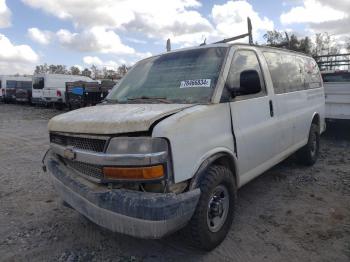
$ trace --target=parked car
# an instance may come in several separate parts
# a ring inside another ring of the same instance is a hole
[[[115,84],[113,81],[102,81],[102,83],[96,82],[75,81],[77,82],[66,82],[66,103],[69,109],[75,109],[88,106],[93,106],[99,103],[106,97]]]
[[[16,102],[25,103],[30,103],[31,105],[32,97],[32,82],[31,80],[29,81],[17,81],[15,97]]]
[[[2,75],[4,76],[0,76],[0,92],[1,100],[5,102],[5,103],[14,102],[16,101],[16,91],[17,87],[21,87],[23,82],[30,82],[32,81],[32,77],[26,76],[8,76]]]
[[[350,120],[350,71],[346,70],[328,70],[322,72],[322,76],[324,84],[326,98],[326,102],[325,117],[328,119],[345,119]]]
[[[50,134],[50,149],[43,160],[58,193],[72,207],[95,223],[110,230],[142,238],[160,238],[186,226],[193,243],[202,249],[211,250],[223,241],[230,229],[237,202],[237,190],[247,183],[295,152],[299,163],[312,166],[318,158],[320,135],[325,129],[324,112],[325,102],[324,91],[318,67],[313,58],[300,53],[274,48],[240,44],[223,44],[219,43],[169,52],[142,60],[136,64],[110,93],[103,105],[75,110],[52,118],[48,126]]]
[[[33,79],[32,96],[32,102],[36,104],[52,104],[59,108],[64,107],[65,103],[65,86],[66,82],[79,81],[93,82],[91,78],[83,76],[77,75],[53,74],[37,74],[39,75],[34,75]]]

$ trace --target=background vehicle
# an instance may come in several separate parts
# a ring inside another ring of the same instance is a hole
[[[59,108],[63,107],[65,103],[65,88],[66,82],[81,81],[92,82],[93,80],[88,77],[76,75],[52,74],[39,74],[33,76],[32,98],[32,102],[36,104],[53,104]]]
[[[114,81],[107,81],[105,80],[100,83],[98,82],[86,82],[82,81],[72,82],[66,82],[66,103],[69,109],[74,109],[83,107],[88,106],[92,106],[97,104],[101,102],[108,94],[110,90],[114,87],[115,83]]]
[[[25,86],[29,85],[27,84],[32,81],[32,77],[22,76],[0,76],[0,89],[2,100],[6,103],[11,102],[15,102],[16,100],[16,89],[19,88],[23,89],[22,88],[23,84]]]
[[[26,103],[30,103],[31,105],[32,95],[32,81],[17,81],[15,98],[16,96],[16,102]]]
[[[322,76],[324,84],[326,100],[326,119],[350,119],[350,72],[347,70],[329,70],[327,71],[322,71]]]

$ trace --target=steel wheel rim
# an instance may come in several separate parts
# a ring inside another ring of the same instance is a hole
[[[218,186],[214,188],[210,197],[209,197],[207,213],[207,223],[208,227],[211,232],[217,232],[221,229],[225,222],[227,218],[229,207],[229,193],[227,188],[223,185],[218,185]]]

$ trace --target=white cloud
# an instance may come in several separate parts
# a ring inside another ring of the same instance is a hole
[[[125,1],[105,0],[104,1],[92,0],[87,1],[83,0],[21,0],[26,4],[34,8],[40,9],[61,19],[67,20],[71,20],[77,28],[106,27],[104,28],[138,32],[148,37],[166,39],[170,37],[175,41],[193,41],[193,39],[184,36],[195,33],[205,34],[212,31],[212,27],[209,21],[205,18],[195,9],[202,5],[198,0],[150,0],[146,1],[132,0]]]
[[[27,33],[30,39],[33,41],[43,45],[48,45],[50,42],[52,38],[52,33],[48,31],[43,31],[37,28],[29,28],[27,31]]]
[[[336,9],[330,5],[323,4],[328,1],[305,0],[302,6],[298,6],[291,8],[288,12],[284,13],[280,16],[280,19],[283,24],[302,23],[320,23],[328,21],[342,20],[348,17],[348,13],[347,13],[340,9]],[[335,1],[329,2],[330,3],[337,3]],[[339,1],[342,2],[342,0]]]
[[[253,34],[254,38],[257,38],[261,32],[265,32],[267,30],[273,30],[275,24],[271,20],[266,17],[262,17],[254,10],[252,5],[245,1],[229,1],[224,4],[220,5],[214,5],[212,9],[211,15],[216,28],[216,34],[218,38],[224,38],[246,33],[248,29],[247,28],[247,17],[251,18],[253,30]]]
[[[102,65],[103,63],[101,59],[99,57],[95,56],[86,56],[83,58],[83,62],[88,65]]]
[[[331,35],[333,40],[341,45],[344,39],[350,39],[350,0],[339,0],[335,1],[331,0],[305,0],[302,4],[293,7],[287,12],[282,14],[280,18],[282,23],[287,24],[305,23],[307,27],[305,31],[311,34],[328,32]]]
[[[73,33],[68,30],[62,29],[57,32],[56,35],[60,43],[65,47],[69,48],[73,50],[85,52],[96,52],[123,55],[127,55],[134,54],[135,50],[128,46],[123,44],[119,36],[115,32],[111,30],[107,30],[101,27],[94,27],[86,30],[84,30],[80,33]]]
[[[82,58],[85,65],[90,66],[94,65],[98,67],[99,68],[104,68],[108,69],[117,70],[120,65],[124,64],[131,65],[126,60],[122,59],[117,59],[116,61],[112,60],[102,61],[99,57],[95,56],[86,56]]]
[[[5,28],[11,26],[11,12],[7,6],[6,4],[6,0],[0,0],[0,28]]]
[[[39,57],[36,53],[30,46],[26,45],[16,45],[11,42],[4,34],[0,34],[0,70],[3,74],[24,73],[32,73],[33,71],[34,63],[38,62]]]

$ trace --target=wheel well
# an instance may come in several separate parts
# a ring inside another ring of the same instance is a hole
[[[196,186],[200,179],[200,178],[210,166],[215,165],[221,165],[226,167],[230,169],[234,177],[235,183],[236,181],[236,185],[238,188],[239,183],[236,171],[236,168],[233,157],[229,155],[226,153],[220,153],[210,157],[210,158],[203,162],[202,166],[199,169],[197,173],[193,179],[190,187],[192,188]]]
[[[318,114],[316,114],[313,116],[312,123],[312,124],[316,124],[320,130],[320,118]]]

